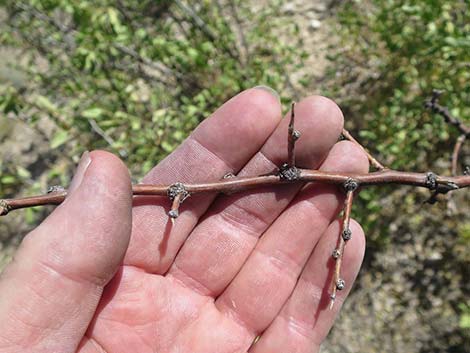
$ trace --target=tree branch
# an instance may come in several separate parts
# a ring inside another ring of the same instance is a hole
[[[158,62],[153,61],[142,56],[139,53],[132,49],[119,43],[115,43],[113,46],[120,52],[130,56],[139,62],[151,68],[156,70],[165,75],[171,77],[175,77],[181,79],[182,75],[178,72],[172,70],[163,64]]]
[[[249,46],[245,35],[244,30],[237,8],[234,3],[233,1],[228,1],[228,5],[231,11],[232,16],[235,21],[236,27],[238,34],[241,48],[243,48],[243,53],[241,50],[237,50],[240,52],[240,58],[244,65],[246,65],[249,59]]]
[[[441,96],[443,92],[438,90],[433,90],[431,98],[427,99],[424,104],[425,108],[430,109],[431,111],[440,115],[444,118],[445,122],[456,127],[460,132],[462,134],[466,136],[467,138],[470,137],[470,127],[465,125],[458,119],[453,116],[449,111],[447,107],[442,106],[438,104],[438,100],[440,96]]]
[[[432,173],[419,173],[387,170],[366,174],[332,173],[298,168],[299,176],[294,180],[284,179],[280,173],[248,177],[235,177],[206,183],[194,184],[182,184],[187,192],[191,195],[214,192],[229,193],[240,192],[263,186],[270,186],[291,183],[308,183],[315,182],[342,185],[349,180],[354,180],[362,187],[382,185],[408,185],[426,188],[444,193],[454,190],[470,187],[470,175],[466,175],[451,177],[439,176]],[[62,192],[22,198],[0,200],[0,215],[5,215],[9,211],[22,208],[46,205],[59,205],[65,198],[68,192]],[[132,187],[133,195],[162,196],[167,195],[172,185],[161,185],[137,184]]]

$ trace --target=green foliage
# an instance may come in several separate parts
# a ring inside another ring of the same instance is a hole
[[[356,129],[360,129],[362,138],[390,167],[414,169],[432,166],[436,158],[448,158],[451,151],[446,147],[456,139],[456,131],[446,125],[441,117],[424,112],[423,101],[431,95],[432,89],[440,89],[446,91],[441,103],[452,108],[452,114],[464,121],[470,122],[470,69],[470,18],[467,0],[438,0],[434,1],[400,0],[381,1],[376,0],[367,3],[347,2],[339,14],[343,49],[333,55],[334,69],[337,78],[335,91],[340,95],[342,90],[349,87],[356,91],[342,101],[352,113]]]
[[[470,16],[468,10],[468,1],[441,0],[431,1],[403,0],[373,0],[365,2],[345,2],[338,14],[338,28],[340,35],[340,50],[332,48],[330,76],[332,83],[329,94],[337,98],[347,114],[348,127],[378,159],[391,168],[421,171],[432,170],[439,173],[450,174],[449,161],[453,145],[460,133],[448,125],[440,116],[426,111],[423,105],[425,99],[429,98],[433,89],[439,89],[445,91],[440,103],[450,108],[453,115],[464,122],[470,122],[470,45]],[[366,230],[384,231],[388,228],[371,208],[377,210],[379,201],[387,198],[392,190],[381,189],[364,193],[358,213],[361,217]],[[422,196],[417,199],[415,194],[400,200],[402,208],[424,201]],[[372,237],[383,243],[383,235],[376,234]]]
[[[448,107],[453,115],[468,125],[470,121],[470,14],[467,0],[372,0],[364,2],[347,2],[342,5],[338,14],[339,47],[331,48],[331,59],[329,95],[338,100],[347,116],[347,128],[363,142],[373,155],[389,167],[413,171],[432,171],[450,175],[450,157],[459,133],[455,128],[446,124],[441,116],[426,111],[423,104],[434,88],[445,91],[439,103]],[[460,351],[468,340],[468,304],[461,304],[470,289],[465,280],[469,275],[468,236],[469,193],[464,191],[453,199],[455,210],[451,212],[445,199],[433,206],[424,203],[430,192],[412,189],[389,187],[362,191],[354,209],[356,216],[363,226],[367,235],[366,268],[377,275],[389,269],[384,268],[383,252],[411,248],[423,241],[424,250],[408,254],[406,266],[410,265],[414,256],[423,258],[422,253],[434,249],[443,259],[436,268],[429,269],[432,279],[429,285],[420,285],[423,276],[410,274],[413,291],[423,288],[419,303],[414,303],[402,293],[396,298],[405,307],[419,306],[419,315],[423,315],[423,323],[432,316],[429,304],[437,292],[452,308],[450,314],[441,308],[436,310],[440,317],[447,315],[456,319],[453,326],[441,327],[438,323],[428,344],[446,345]],[[461,154],[459,174],[464,164],[468,164],[468,142]],[[396,269],[398,273],[416,272],[415,268]],[[431,294],[430,286],[436,288]],[[425,351],[434,351],[428,347]]]
[[[460,327],[463,329],[470,329],[470,305],[461,304],[460,307],[460,308],[462,312],[460,319]]]
[[[281,1],[275,0],[253,12],[247,1],[201,1],[196,4],[180,1],[107,1],[33,0],[22,2],[2,0],[6,18],[0,26],[0,45],[20,49],[23,53],[15,68],[26,75],[26,80],[16,86],[11,80],[2,82],[0,76],[0,113],[5,117],[23,119],[33,126],[45,117],[55,123],[55,131],[48,137],[54,160],[79,156],[85,150],[104,148],[118,154],[124,159],[136,178],[140,177],[181,142],[196,125],[213,111],[221,103],[245,88],[263,84],[282,90],[285,83],[285,67],[299,61],[296,39],[287,44],[278,41],[275,29],[282,27],[282,32],[295,34],[297,27],[278,17]],[[8,166],[2,166],[1,174],[5,175],[0,182],[0,193],[4,195],[13,192],[6,185],[18,174],[8,173]]]

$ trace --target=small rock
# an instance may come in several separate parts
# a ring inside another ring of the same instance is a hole
[[[318,30],[321,26],[321,22],[320,21],[316,19],[312,19],[309,24],[308,28],[310,29],[308,30],[314,31]]]

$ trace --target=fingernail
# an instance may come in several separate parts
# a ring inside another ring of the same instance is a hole
[[[82,156],[78,165],[75,173],[71,183],[68,190],[68,195],[69,195],[75,191],[80,185],[81,184],[84,177],[85,173],[91,162],[91,160],[90,155],[88,151],[85,151]]]
[[[275,97],[279,100],[280,100],[280,96],[277,91],[270,87],[264,85],[260,85],[255,87],[254,88],[254,89],[258,89],[263,90],[269,93]]]

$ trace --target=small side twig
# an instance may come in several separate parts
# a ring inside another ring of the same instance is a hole
[[[233,1],[228,1],[228,5],[231,11],[232,16],[235,22],[237,31],[238,33],[240,44],[243,51],[239,50],[240,54],[240,58],[241,58],[244,65],[246,65],[248,60],[249,60],[249,46],[244,32],[244,28],[236,6],[235,5]]]
[[[114,46],[117,50],[124,54],[128,55],[139,62],[153,69],[158,71],[167,78],[175,77],[181,79],[182,77],[180,73],[173,70],[162,63],[153,61],[141,55],[136,51],[130,48],[119,43],[115,43]]]
[[[466,135],[462,134],[463,135],[460,135],[455,144],[454,147],[452,155],[452,169],[451,171],[453,176],[457,176],[458,166],[458,161],[460,152],[464,143],[466,139]]]
[[[172,223],[174,224],[176,218],[179,217],[179,207],[182,201],[181,202],[182,196],[182,194],[178,194],[174,199],[172,203],[172,205],[170,211],[168,212],[168,216],[169,216]]]
[[[290,167],[295,167],[295,145],[296,141],[300,138],[301,134],[297,129],[296,131],[294,127],[295,119],[295,105],[294,101],[291,105],[291,115],[289,124],[288,129],[288,162],[287,162]]]
[[[110,147],[114,147],[115,143],[114,139],[105,132],[98,124],[95,119],[90,118],[88,121],[92,130],[106,141]],[[125,149],[119,149],[118,154],[123,158],[127,157],[128,153]]]
[[[177,183],[170,185],[168,189],[167,194],[169,198],[172,203],[171,208],[168,214],[172,222],[179,216],[179,209],[180,205],[184,200],[190,196],[190,195],[183,183]]]
[[[439,97],[442,95],[443,91],[434,89],[430,98],[426,99],[424,105],[428,109],[434,113],[439,114],[444,120],[448,124],[456,127],[460,134],[455,143],[451,158],[451,172],[452,176],[456,176],[458,172],[458,163],[460,152],[467,138],[470,138],[470,126],[466,125],[461,121],[452,115],[447,107],[443,106],[438,103]],[[456,208],[452,198],[452,194],[447,195],[448,212],[452,213]],[[430,198],[429,202],[433,203],[437,201],[438,189]]]
[[[144,57],[131,48],[119,43],[114,43],[113,47],[122,53],[129,56],[138,62],[146,66],[159,72],[162,77],[157,78],[164,84],[169,84],[170,80],[175,77],[182,80],[182,75],[178,72],[174,71],[163,63],[154,61]],[[74,39],[73,37],[79,33],[72,27],[67,27],[52,17],[42,12],[33,6],[28,6],[18,1],[15,6],[25,12],[29,13],[34,17],[53,26],[55,28],[64,36],[64,43],[68,50],[74,51]]]
[[[194,25],[201,30],[202,33],[213,42],[217,42],[218,37],[207,25],[204,20],[200,17],[194,9],[189,5],[180,0],[174,0],[174,2],[181,10],[184,13],[189,17]],[[229,55],[234,59],[238,59],[239,57],[238,53],[235,53],[234,50],[225,43],[223,43]]]
[[[367,155],[369,162],[375,169],[380,171],[383,170],[387,169],[384,165],[379,162],[376,158],[371,155],[365,147],[361,144],[345,129],[343,129],[342,132],[343,137],[347,140],[351,141],[352,142],[362,149],[365,154]]]
[[[438,102],[439,97],[442,95],[443,91],[437,90],[433,90],[432,95],[430,98],[426,100],[424,104],[425,108],[429,109],[433,112],[438,114],[442,116],[446,123],[455,126],[459,130],[461,134],[465,135],[466,137],[470,137],[470,126],[467,126],[462,122],[451,114],[447,107],[440,105]]]
[[[456,176],[458,172],[458,165],[459,155],[463,145],[466,139],[466,137],[464,134],[460,135],[455,144],[454,147],[451,159],[451,172],[452,176]],[[452,193],[447,194],[447,214],[450,215],[455,214],[457,211],[457,207]]]
[[[350,228],[351,211],[353,202],[354,191],[357,189],[358,185],[356,181],[352,179],[348,179],[344,184],[344,188],[346,189],[346,197],[343,209],[343,217],[339,240],[337,247],[333,251],[332,256],[335,260],[335,268],[331,286],[330,303],[330,308],[331,310],[336,299],[337,291],[345,288],[345,281],[341,277],[342,262],[344,257],[344,253],[346,244],[352,237],[352,232]]]

